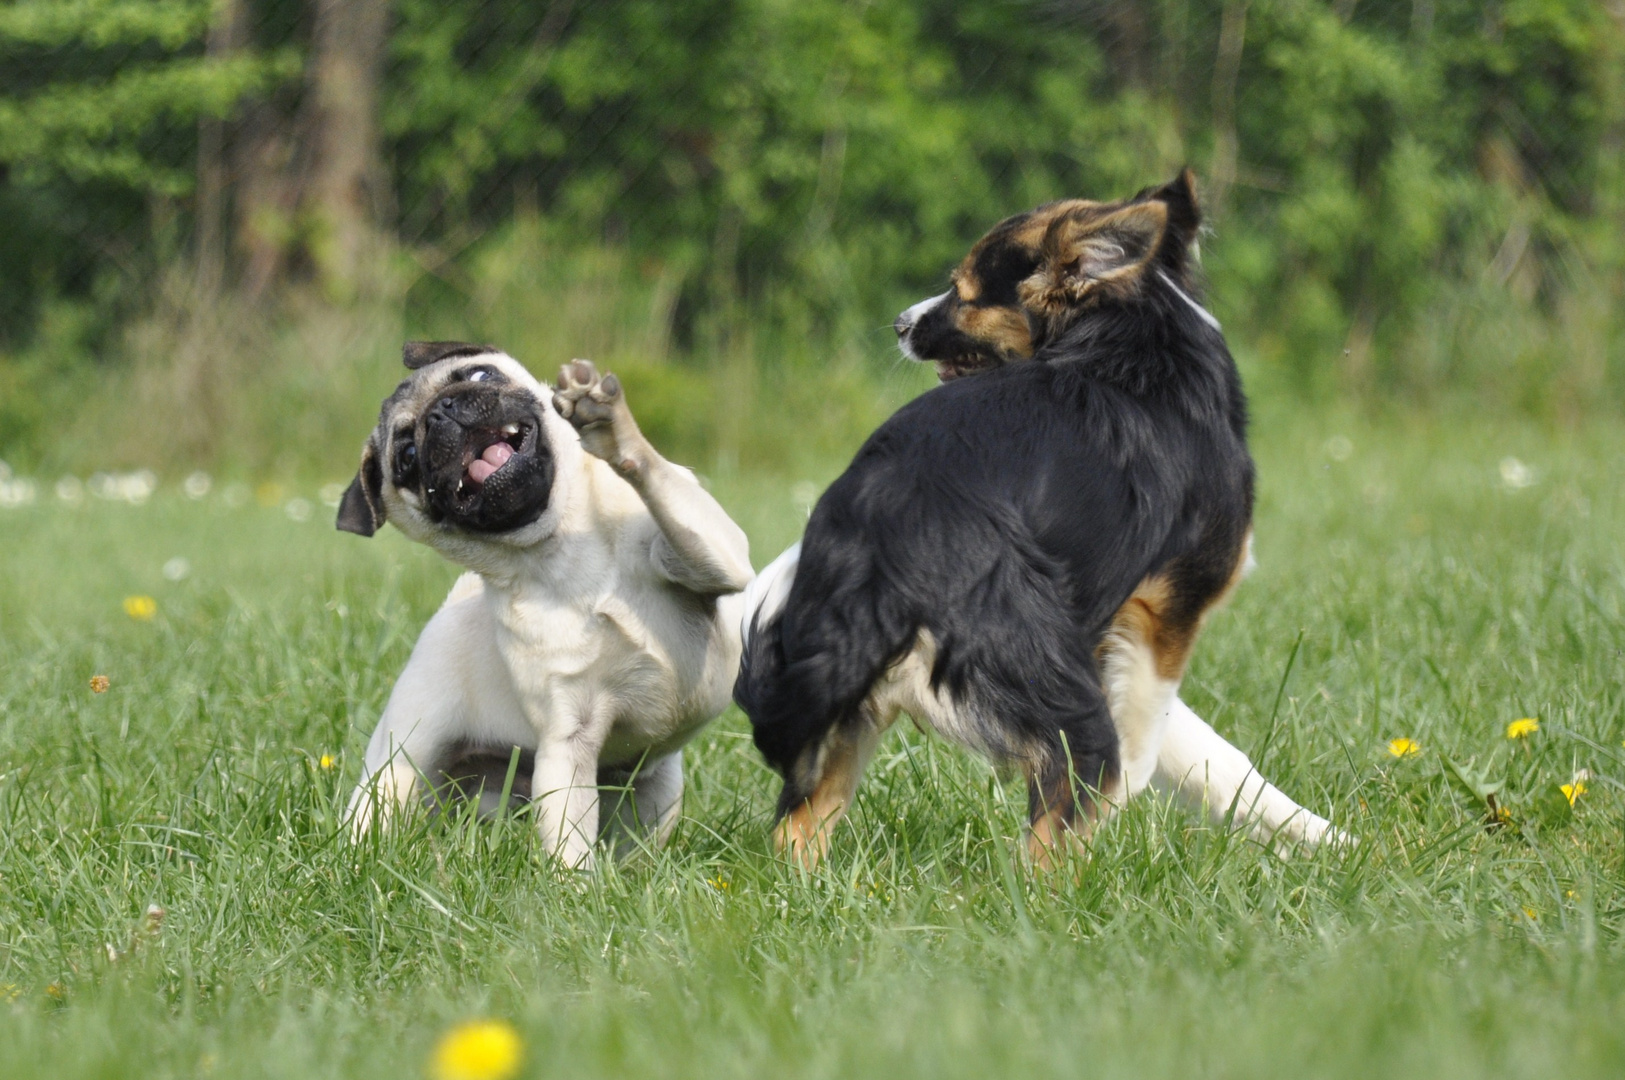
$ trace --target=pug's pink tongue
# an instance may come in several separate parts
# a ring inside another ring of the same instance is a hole
[[[509,460],[515,452],[512,447],[505,442],[496,442],[486,449],[480,458],[472,462],[468,469],[468,475],[477,483],[483,483]]]

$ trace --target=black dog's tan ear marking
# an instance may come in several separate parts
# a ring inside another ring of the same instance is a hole
[[[1169,222],[1169,206],[1159,201],[1147,201],[1097,216],[1085,211],[1065,215],[1052,222],[1042,244],[1043,257],[1039,271],[1020,286],[1020,299],[1032,310],[1055,316],[1075,306],[1097,291],[1109,291],[1124,295],[1132,293],[1158,251]]]
[[[372,537],[385,522],[385,511],[382,501],[382,475],[374,443],[370,439],[364,451],[358,474],[343,494],[337,516],[335,528],[365,537]]]
[[[415,341],[405,343],[403,347],[403,363],[408,369],[416,370],[443,359],[455,357],[481,355],[498,351],[494,347],[460,342],[438,341]]]
[[[1065,278],[1077,281],[1111,282],[1137,275],[1146,268],[1160,243],[1169,218],[1167,204],[1155,201],[1133,205],[1092,220],[1064,218],[1053,227],[1046,246],[1054,263],[1060,267]]]

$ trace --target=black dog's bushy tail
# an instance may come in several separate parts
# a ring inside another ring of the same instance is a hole
[[[780,680],[785,663],[782,635],[782,611],[769,613],[752,610],[745,613],[745,633],[738,673],[733,691],[733,699],[751,721],[754,729],[758,727],[760,717]]]
[[[832,726],[856,715],[868,691],[887,666],[907,649],[916,630],[895,613],[888,618],[885,591],[869,588],[866,568],[832,566],[829,547],[804,552],[798,564],[787,569],[795,578],[787,590],[770,583],[745,615],[745,641],[733,697],[752,722],[754,742],[769,764],[789,781],[801,752],[817,743]],[[862,558],[861,549],[846,549]]]

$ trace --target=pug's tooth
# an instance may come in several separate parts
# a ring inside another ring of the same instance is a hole
[[[519,434],[519,425],[510,423],[502,428],[502,434],[510,436]]]

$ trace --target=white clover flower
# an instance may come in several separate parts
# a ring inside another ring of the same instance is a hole
[[[1536,481],[1535,472],[1531,467],[1512,456],[1507,456],[1499,463],[1499,473],[1504,486],[1510,490],[1519,490],[1532,486]]]
[[[157,487],[157,477],[151,470],[143,469],[118,477],[118,494],[125,501],[132,505],[143,505],[150,497]]]
[[[8,479],[0,479],[0,509],[13,509],[31,505],[37,497],[37,488],[33,480],[25,478]]]

